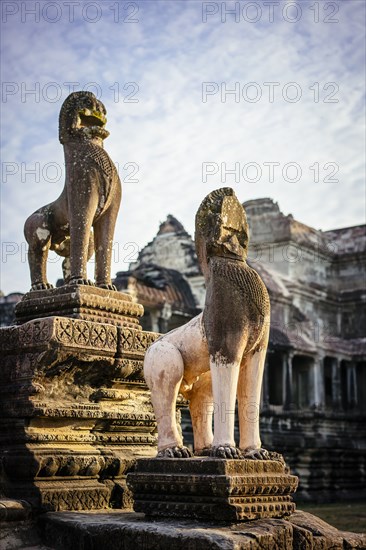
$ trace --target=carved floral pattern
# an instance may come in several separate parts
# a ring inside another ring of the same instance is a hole
[[[128,351],[146,351],[148,348],[159,336],[157,333],[141,331],[132,329],[125,328],[120,330],[121,340],[121,349]]]
[[[110,325],[103,325],[99,323],[95,323],[73,319],[65,318],[57,318],[56,329],[56,337],[58,341],[64,344],[75,345],[82,347],[102,349],[105,349],[113,351],[116,349],[117,335],[117,328]]]
[[[0,349],[15,350],[20,347],[33,347],[44,343],[50,338],[52,331],[52,324],[48,318],[44,320],[36,320],[28,322],[20,326],[14,326],[2,328],[0,331]]]

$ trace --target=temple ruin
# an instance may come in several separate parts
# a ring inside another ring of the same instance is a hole
[[[365,325],[364,269],[366,252],[366,229],[364,225],[326,231],[316,230],[283,214],[273,200],[266,198],[244,202],[252,234],[249,249],[249,262],[260,274],[267,286],[271,297],[272,312],[270,340],[264,379],[261,409],[261,432],[265,445],[282,451],[300,479],[299,498],[325,500],[345,496],[364,498],[361,481],[365,479],[366,343],[362,332]],[[137,261],[131,265],[129,271],[118,272],[114,283],[118,289],[131,295],[132,299],[145,307],[141,323],[144,330],[164,333],[188,321],[202,309],[205,296],[204,280],[198,266],[193,239],[174,216],[170,215],[161,225],[155,238],[141,250]],[[14,294],[0,299],[2,326],[12,323],[14,306],[22,295]],[[182,408],[184,441],[193,442],[188,411]]]
[[[272,199],[264,198],[244,203],[251,232],[249,262],[260,274],[270,293],[272,310],[270,341],[262,393],[261,432],[264,445],[282,452],[300,479],[299,498],[324,500],[342,497],[363,498],[362,483],[365,479],[366,341],[362,331],[365,324],[364,263],[366,255],[366,229],[364,225],[323,232],[310,227],[281,212],[279,206]],[[138,259],[127,272],[119,272],[114,282],[118,289],[130,293],[146,310],[141,324],[145,330],[165,332],[189,320],[203,308],[205,292],[203,278],[198,266],[193,240],[178,220],[171,215],[161,224],[157,235],[140,253]],[[189,416],[183,409],[183,428],[186,442],[192,439]]]

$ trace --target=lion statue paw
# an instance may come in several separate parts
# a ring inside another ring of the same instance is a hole
[[[173,447],[169,447],[158,452],[156,459],[157,458],[188,458],[192,457],[192,453],[191,452],[187,447],[184,446],[180,447],[177,446]]]
[[[285,464],[285,460],[283,456],[281,454],[274,451],[268,451],[269,457],[270,460],[274,460],[282,463]]]
[[[31,286],[31,291],[42,290],[44,290],[54,288],[54,287],[52,284],[44,282],[40,282],[42,283],[36,283]]]
[[[271,453],[265,449],[263,448],[250,448],[243,451],[243,457],[244,459],[257,460],[271,460]]]
[[[241,459],[242,455],[240,451],[237,447],[228,445],[226,446],[222,446],[212,447],[211,449],[210,456],[214,458],[233,459]]]
[[[89,279],[74,277],[72,278],[70,278],[68,282],[69,285],[75,285],[73,284],[79,285],[83,285],[94,286],[94,282]]]
[[[116,286],[112,284],[97,284],[98,288],[102,288],[108,290],[116,291],[118,290]]]

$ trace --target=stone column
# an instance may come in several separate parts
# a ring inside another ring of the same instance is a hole
[[[160,331],[159,322],[159,316],[157,311],[155,310],[151,310],[150,314],[151,322],[151,331],[154,332],[158,332]]]
[[[348,400],[350,407],[350,409],[354,409],[357,405],[357,388],[356,365],[353,361],[348,368]]]
[[[340,410],[342,406],[341,388],[340,371],[340,362],[339,358],[333,358],[332,363],[332,394],[333,406],[335,410]]]
[[[324,375],[324,358],[319,356],[314,359],[314,374],[313,378],[314,382],[314,402],[317,409],[324,409],[325,403]]]
[[[159,333],[164,333],[168,332],[169,325],[169,321],[172,315],[172,309],[170,304],[166,303],[165,303],[160,313],[158,320]]]
[[[293,385],[292,366],[292,362],[294,354],[292,351],[283,353],[283,367],[285,371],[285,390],[284,409],[289,410],[294,408],[293,395]]]

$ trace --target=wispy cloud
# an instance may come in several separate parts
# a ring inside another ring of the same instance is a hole
[[[221,21],[221,2],[211,4],[218,7],[218,13],[202,21],[202,2],[194,1],[162,1],[132,2],[138,9],[138,23],[114,23],[113,3],[100,2],[102,16],[95,24],[80,18],[81,2],[72,24],[63,13],[58,23],[48,23],[41,15],[39,23],[21,21],[19,12],[3,23],[3,82],[14,83],[16,92],[3,97],[2,161],[18,163],[19,171],[2,181],[2,237],[7,255],[1,266],[1,288],[7,292],[28,289],[29,279],[24,253],[9,253],[12,243],[21,248],[23,224],[28,215],[41,205],[55,199],[63,186],[62,178],[53,183],[41,171],[49,163],[63,164],[63,152],[57,136],[58,112],[68,90],[67,82],[79,82],[78,90],[94,82],[108,110],[110,136],[106,143],[107,150],[126,176],[125,163],[136,163],[138,183],[125,182],[123,200],[115,234],[118,250],[114,271],[127,268],[128,253],[152,239],[165,215],[172,213],[193,233],[194,214],[203,196],[212,189],[225,184],[233,186],[242,201],[269,195],[278,201],[283,211],[312,226],[326,229],[364,222],[364,138],[363,129],[364,35],[363,24],[365,4],[356,0],[327,3],[339,7],[338,13],[332,15],[322,2],[296,2],[301,8],[300,20],[291,24],[283,15],[286,2],[281,2],[270,23],[266,4],[256,2],[263,14],[255,24],[246,21],[241,13],[239,22],[228,14],[226,24]],[[202,165],[206,161],[219,168],[217,173],[202,181]],[[24,170],[32,168],[37,161],[41,168],[39,182],[30,174],[23,174],[20,163],[25,163]],[[228,175],[224,184],[222,167],[231,170],[239,163],[240,179]],[[213,83],[215,93],[202,101],[203,82]],[[61,273],[59,262],[49,265],[50,280],[54,281]],[[287,181],[295,178],[288,163],[295,163],[302,169],[299,181]],[[248,167],[249,162],[260,166],[261,176],[257,181]],[[132,11],[125,2],[119,2],[120,20]],[[227,93],[225,103],[220,95],[239,86],[239,99]],[[271,161],[276,163],[273,183],[267,166]],[[134,91],[137,104],[123,101]],[[289,8],[287,19],[296,17]],[[291,102],[300,92],[302,97],[296,102]],[[227,2],[227,7],[232,9],[236,2]],[[25,92],[36,88],[36,96]],[[256,93],[260,96],[257,102],[251,101]],[[240,2],[241,11],[248,2]],[[340,20],[332,23],[325,18]]]

